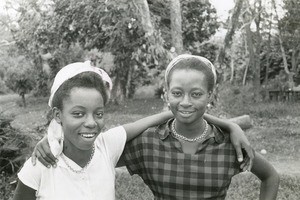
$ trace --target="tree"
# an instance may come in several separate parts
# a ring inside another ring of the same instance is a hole
[[[168,3],[170,3],[170,11],[171,27],[171,31],[172,45],[175,49],[175,52],[178,54],[182,53],[184,51],[183,47],[182,28],[181,6],[179,0],[172,0]]]
[[[34,77],[31,65],[31,63],[28,63],[25,57],[24,57],[18,56],[20,57],[13,58],[10,61],[14,67],[9,68],[6,76],[6,80],[5,83],[8,88],[17,93],[21,96],[22,100],[23,106],[26,107],[26,104],[25,95],[32,91],[35,85]]]
[[[224,40],[223,45],[220,46],[217,56],[216,61],[217,67],[222,68],[223,62],[224,64],[225,55],[225,51],[230,47],[232,40],[234,34],[237,27],[239,23],[239,18],[243,5],[244,0],[237,0],[233,9],[233,12],[230,18],[229,24],[228,26],[228,30],[226,33]],[[233,76],[233,75],[234,74],[230,75]]]
[[[284,70],[288,77],[288,83],[290,90],[295,86],[294,80],[294,76],[297,75],[298,68],[300,61],[299,57],[300,55],[300,39],[299,35],[300,31],[300,26],[299,24],[300,16],[299,12],[300,8],[300,2],[295,0],[284,1],[284,7],[286,10],[285,14],[283,18],[279,20],[276,4],[274,0],[272,0],[273,5],[276,15],[278,22],[278,39],[282,56],[284,66]]]

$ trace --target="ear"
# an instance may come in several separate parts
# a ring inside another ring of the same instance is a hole
[[[168,92],[168,90],[166,86],[164,88],[164,101],[168,103],[169,103]]]
[[[62,123],[61,118],[61,113],[60,109],[56,108],[58,107],[53,107],[55,108],[52,108],[52,113],[53,117],[56,121],[57,123],[61,124]]]
[[[213,101],[214,94],[214,90],[213,90],[209,92],[209,97],[208,95],[209,101],[209,103]]]

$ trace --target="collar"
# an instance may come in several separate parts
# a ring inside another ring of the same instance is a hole
[[[209,126],[213,127],[212,128],[210,135],[206,138],[209,139],[213,138],[214,139],[216,143],[223,143],[229,136],[229,134],[228,133],[224,133],[224,131],[220,129],[220,128],[215,125],[208,122]],[[171,136],[171,127],[174,120],[174,118],[173,118],[171,119],[170,119],[166,122],[158,126],[155,131],[158,135],[161,140],[165,140],[170,134]]]

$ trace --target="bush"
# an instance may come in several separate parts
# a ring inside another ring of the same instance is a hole
[[[13,120],[2,115],[0,115],[0,172],[4,172],[9,174],[13,174],[19,170],[19,169],[27,158],[27,156],[29,153],[29,144],[31,144],[31,137],[21,133],[17,130],[11,127],[10,123]]]
[[[20,63],[18,63],[14,66],[11,66],[7,72],[5,84],[10,89],[21,96],[23,101],[24,106],[26,106],[25,98],[25,94],[27,94],[34,88],[35,84],[32,67],[29,62],[24,61],[25,58],[20,58]]]

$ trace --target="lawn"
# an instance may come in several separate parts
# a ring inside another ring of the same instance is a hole
[[[222,105],[222,112],[218,109],[214,109],[209,112],[219,116],[233,117],[243,114],[249,114],[253,120],[254,126],[245,132],[253,147],[259,153],[263,148],[268,152],[264,156],[274,165],[280,174],[281,180],[277,199],[284,200],[300,200],[300,117],[299,117],[300,103],[260,103],[254,104],[248,103],[246,107],[239,108],[235,107],[233,112],[228,105]],[[11,125],[16,128],[23,134],[28,134],[32,136],[34,141],[32,145],[43,135],[43,126],[47,121],[47,98],[41,98],[37,99],[28,98],[28,108],[19,107],[15,100],[19,98],[13,95],[9,97],[0,96],[0,112],[6,115],[15,118]],[[126,101],[124,105],[110,105],[106,110],[106,128],[129,122],[154,113],[160,112],[163,107],[163,102],[159,99],[136,99]],[[117,169],[116,192],[116,196],[118,200],[141,200],[152,199],[152,194],[144,184],[140,178],[136,176],[131,177],[128,173],[125,168]],[[250,173],[243,173],[234,177],[228,193],[227,199],[234,200],[246,199],[247,200],[258,199],[259,181],[255,176]],[[2,173],[0,175],[1,186],[0,189],[0,199],[9,199],[10,194],[15,184],[8,184],[15,180],[15,176],[8,176]]]

